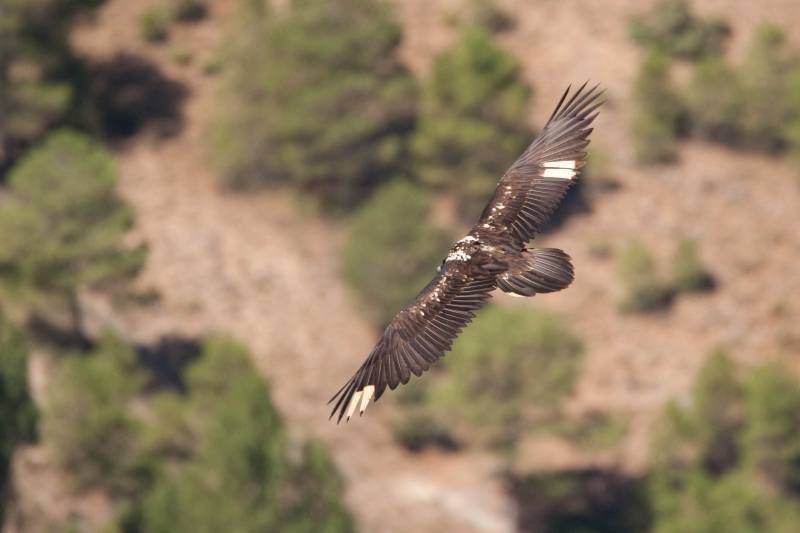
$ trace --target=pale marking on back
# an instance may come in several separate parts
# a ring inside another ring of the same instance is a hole
[[[456,251],[449,253],[446,259],[446,262],[455,261],[468,261],[472,256],[461,250],[456,250]]]

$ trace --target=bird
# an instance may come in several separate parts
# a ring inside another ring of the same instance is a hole
[[[497,288],[512,296],[526,297],[566,289],[574,280],[574,270],[570,255],[557,248],[528,248],[528,242],[541,231],[585,165],[591,126],[605,100],[599,84],[587,89],[587,82],[573,91],[567,87],[545,125],[524,152],[501,177],[491,198],[472,229],[452,246],[433,278],[417,295],[410,304],[395,315],[361,366],[327,403],[333,405],[329,419],[338,413],[337,424],[345,415],[348,422],[357,409],[362,415],[371,401],[378,401],[387,387],[391,390],[408,382],[412,373],[418,377],[448,352],[456,338]]]

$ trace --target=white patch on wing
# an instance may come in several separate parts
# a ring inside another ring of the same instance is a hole
[[[562,168],[546,168],[541,176],[547,178],[549,177],[563,179],[572,179],[576,174],[575,170],[570,169]]]
[[[575,169],[577,161],[573,160],[565,160],[563,161],[556,161],[544,162],[543,165],[546,168]]]
[[[525,296],[511,292],[506,292],[505,294],[509,295],[508,296],[520,298],[524,298]]]
[[[375,391],[375,385],[366,385],[363,390],[363,396],[361,400],[360,410],[360,414],[363,414],[370,400],[373,396]]]
[[[363,390],[360,390],[355,392],[350,401],[347,411],[346,416],[349,421],[354,412],[363,394]]]
[[[446,262],[453,261],[468,261],[471,257],[470,255],[460,250],[452,252],[446,257]]]
[[[458,243],[466,243],[478,240],[474,236],[468,235],[458,241]]]

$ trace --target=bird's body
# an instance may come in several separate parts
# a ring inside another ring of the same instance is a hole
[[[331,415],[339,413],[338,420],[345,416],[349,419],[357,409],[363,413],[370,400],[379,398],[387,386],[392,389],[409,380],[411,373],[419,376],[450,349],[454,340],[496,288],[515,296],[525,296],[561,290],[573,282],[573,269],[569,256],[561,250],[550,248],[527,248],[528,241],[539,232],[566,193],[585,161],[590,126],[601,103],[596,87],[585,92],[585,84],[567,100],[567,90],[540,134],[500,180],[494,194],[469,234],[455,243],[448,253],[434,278],[420,292],[411,303],[394,317],[365,361],[353,376],[330,400],[335,403]]]

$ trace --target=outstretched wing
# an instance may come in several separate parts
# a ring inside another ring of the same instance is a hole
[[[570,88],[565,91],[552,115],[540,133],[527,149],[502,177],[494,194],[481,215],[477,227],[502,232],[508,231],[520,244],[524,244],[540,231],[560,202],[585,162],[588,138],[592,130],[590,126],[603,102],[600,98],[603,93],[597,86],[587,90],[585,84],[570,96]]]
[[[411,372],[418,376],[451,349],[453,341],[472,319],[475,313],[490,297],[491,292],[496,286],[494,277],[486,276],[475,278],[462,271],[467,262],[458,262],[460,266],[446,267],[419,293],[414,302],[397,314],[388,325],[382,336],[365,361],[352,377],[327,403],[335,402],[331,414],[331,418],[338,411],[338,422],[346,415],[348,420],[358,407],[362,414],[371,399],[378,400],[387,386],[393,390],[400,384],[408,383]]]

